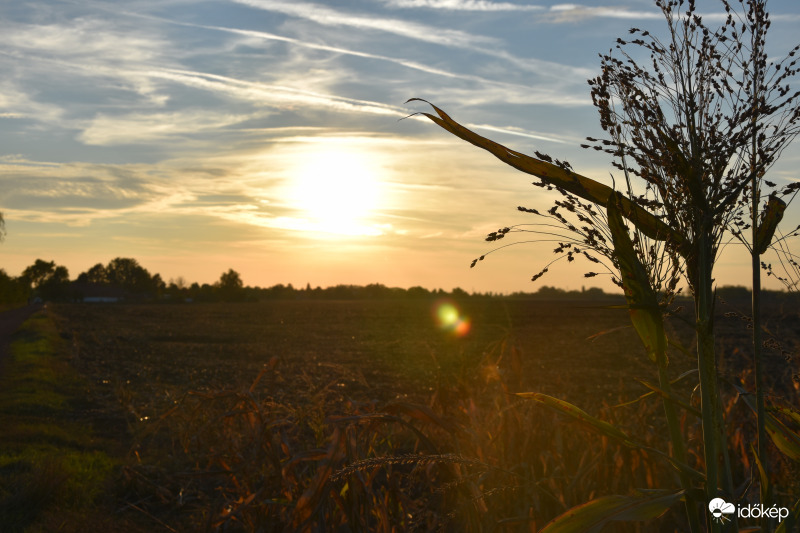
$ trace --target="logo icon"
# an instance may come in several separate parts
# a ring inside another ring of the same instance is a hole
[[[717,523],[723,523],[728,521],[731,519],[725,516],[726,515],[734,514],[736,509],[734,504],[725,502],[722,498],[715,498],[709,502],[708,507],[714,519]]]

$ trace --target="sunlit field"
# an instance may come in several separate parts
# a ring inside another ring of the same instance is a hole
[[[60,304],[52,310],[75,367],[89,378],[96,430],[113,435],[131,450],[114,486],[122,513],[144,523],[177,531],[537,531],[566,509],[603,494],[626,494],[635,488],[657,487],[675,475],[662,459],[648,452],[627,447],[544,408],[511,396],[511,392],[532,391],[555,395],[641,438],[654,448],[664,448],[660,399],[648,394],[653,371],[629,322],[627,310],[606,308],[620,302],[468,299],[451,300],[353,301],[277,301],[247,304],[95,305]],[[795,304],[772,302],[764,318],[780,343],[769,353],[768,374],[771,394],[797,405],[796,354],[800,318]],[[719,351],[723,375],[733,382],[753,378],[739,370],[749,366],[748,325],[735,314],[741,309],[732,302],[718,305]],[[665,515],[648,523],[616,524],[614,531],[681,531],[686,525],[679,505]],[[747,423],[732,426],[732,454],[739,469],[754,467],[747,459],[753,428]],[[797,472],[775,453],[774,464],[786,490],[799,493]],[[685,311],[670,322],[671,338],[687,343],[693,338]],[[695,364],[691,355],[671,350],[670,374],[676,378]],[[729,387],[723,400],[732,420],[748,420],[748,415]],[[699,422],[688,414],[681,420],[689,437],[699,437]],[[675,386],[690,391],[691,375]],[[703,461],[696,447],[691,462]]]

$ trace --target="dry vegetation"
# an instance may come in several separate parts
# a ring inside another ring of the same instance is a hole
[[[649,391],[636,378],[653,382],[652,369],[628,323],[627,309],[599,309],[598,303],[474,300],[459,303],[474,327],[461,339],[435,328],[430,301],[282,301],[254,304],[140,305],[59,305],[55,311],[62,337],[68,339],[74,364],[92,383],[90,394],[102,408],[93,414],[97,431],[131,445],[129,458],[119,477],[118,490],[124,510],[168,531],[316,531],[534,531],[567,509],[604,494],[627,494],[636,487],[659,487],[675,473],[657,456],[591,433],[542,407],[515,398],[507,392],[534,391],[556,395],[614,423],[654,448],[663,448],[660,403],[652,396],[621,408],[617,406]],[[769,330],[781,339],[784,352],[772,351],[768,364],[772,393],[796,405],[798,398],[793,377],[800,319],[796,307],[775,303],[765,316]],[[748,365],[748,329],[732,304],[720,305],[718,321],[722,372],[734,380]],[[615,531],[672,531],[685,529],[679,506],[656,523],[619,525]],[[753,428],[740,422],[731,441],[737,468],[750,469],[747,456]],[[781,489],[798,495],[797,477],[786,462],[779,462]],[[692,356],[672,350],[670,372],[674,378],[694,364]],[[731,421],[752,419],[729,388]],[[691,339],[692,328],[673,318],[672,338]],[[686,414],[681,422],[689,436],[699,440],[699,421]],[[697,383],[690,375],[682,383]]]

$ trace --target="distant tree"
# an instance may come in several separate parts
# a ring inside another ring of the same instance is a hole
[[[469,297],[469,293],[459,287],[456,287],[451,291],[451,295],[455,298],[465,298]]]
[[[90,283],[103,284],[108,283],[108,274],[104,265],[97,263],[86,272],[79,275],[78,277],[78,281]]]
[[[218,285],[221,298],[227,301],[238,301],[244,298],[243,283],[239,273],[232,269],[230,269],[221,275]]]
[[[166,284],[161,277],[161,276],[158,272],[152,276],[150,284],[153,289],[158,297],[160,298],[166,289]]]
[[[69,294],[70,283],[68,269],[64,266],[56,266],[48,277],[39,285],[38,289],[43,299],[50,300],[60,300],[68,298]]]
[[[265,298],[276,299],[289,299],[294,298],[297,296],[294,288],[291,283],[287,285],[278,284],[263,290],[262,293]],[[323,295],[326,290],[320,290],[319,295]]]
[[[19,278],[12,278],[2,269],[0,269],[0,304],[9,305],[14,305],[24,303],[28,299],[30,292],[30,288]]]
[[[406,292],[407,297],[412,298],[426,298],[432,296],[429,290],[420,286],[414,286],[409,288]]]
[[[42,298],[49,299],[62,299],[67,297],[69,286],[69,274],[67,268],[63,266],[57,266],[54,261],[48,262],[37,258],[34,264],[26,268],[23,272],[20,278],[23,284],[29,288],[33,287]]]
[[[541,297],[546,297],[550,298],[557,297],[562,297],[566,295],[566,291],[558,288],[545,285],[540,287],[536,294]]]
[[[221,275],[219,283],[221,289],[226,290],[232,290],[241,289],[243,286],[243,281],[242,281],[239,273],[232,269],[230,269]]]
[[[26,268],[23,272],[21,278],[27,283],[29,287],[37,288],[47,279],[52,276],[56,268],[56,265],[54,261],[47,262],[37,258],[33,265]]]
[[[119,257],[110,261],[105,268],[106,273],[106,277],[109,283],[118,285],[133,293],[143,293],[157,290],[149,273],[145,268],[141,267],[136,259]]]

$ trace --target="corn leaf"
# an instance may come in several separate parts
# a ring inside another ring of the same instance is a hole
[[[704,475],[686,464],[676,460],[663,451],[653,448],[630,437],[623,431],[609,423],[592,416],[571,403],[540,393],[530,392],[516,393],[517,397],[533,400],[570,417],[578,421],[586,427],[609,437],[629,447],[639,449],[659,456],[666,460],[676,469],[687,474],[693,479],[702,482],[706,479]]]
[[[335,428],[330,440],[326,455],[328,459],[320,464],[315,475],[297,501],[292,514],[292,527],[294,531],[305,530],[318,506],[324,501],[325,491],[329,490],[328,481],[331,476],[336,465],[344,458],[346,443],[345,433]]]
[[[662,314],[658,304],[657,296],[651,285],[646,269],[640,262],[620,213],[619,206],[622,196],[618,193],[613,193],[607,203],[608,223],[612,236],[615,254],[618,262],[625,295],[629,305],[629,314],[633,325],[645,347],[651,360],[662,366],[666,366],[666,347],[667,343]]]
[[[757,231],[755,247],[758,255],[764,254],[770,245],[778,224],[782,219],[787,206],[785,202],[772,194],[768,200],[767,205]]]
[[[800,463],[800,435],[788,428],[783,422],[770,412],[765,412],[765,428],[771,440],[780,451],[789,458]],[[739,392],[740,396],[751,409],[755,413],[757,413],[755,402],[750,393],[749,393],[737,385],[734,385]]]
[[[413,98],[405,102],[420,101],[430,104],[439,116],[428,113],[420,113],[444,129],[462,139],[488,151],[505,163],[521,171],[535,176],[549,184],[563,189],[583,199],[604,207],[614,191],[611,187],[554,164],[517,152],[477,134],[454,120],[438,107],[420,98]],[[655,240],[670,240],[676,244],[683,244],[683,237],[668,225],[643,208],[626,197],[620,199],[622,214],[637,226],[642,233]]]
[[[751,453],[755,461],[759,473],[760,485],[760,496],[762,502],[767,502],[770,500],[769,496],[772,490],[770,480],[764,468],[758,453],[752,443],[750,446]]]
[[[608,524],[615,521],[642,521],[656,518],[665,512],[683,497],[684,491],[675,492],[658,491],[641,493],[633,496],[615,495],[602,497],[570,509],[546,525],[539,533],[598,533]]]
[[[777,419],[773,414],[766,413],[766,430],[774,444],[788,457],[796,462],[800,462],[800,435],[790,430],[784,423]]]
[[[789,516],[781,522],[775,531],[775,533],[788,533],[796,531],[797,526],[800,525],[800,500],[798,500],[790,511]]]
[[[785,406],[773,406],[769,410],[778,412],[792,419],[796,423],[800,424],[800,412],[789,407]]]
[[[635,442],[624,432],[609,423],[592,416],[571,403],[541,393],[531,392],[525,392],[523,393],[516,393],[517,396],[526,399],[531,399],[569,416],[579,421],[583,424],[603,434],[632,447],[640,446]]]
[[[680,407],[687,412],[701,418],[702,416],[701,412],[672,393],[670,391],[669,393],[657,386],[641,379],[635,380],[651,390],[653,393],[647,393],[634,401],[637,401],[644,397],[654,393],[664,398],[669,400],[674,404]]]

